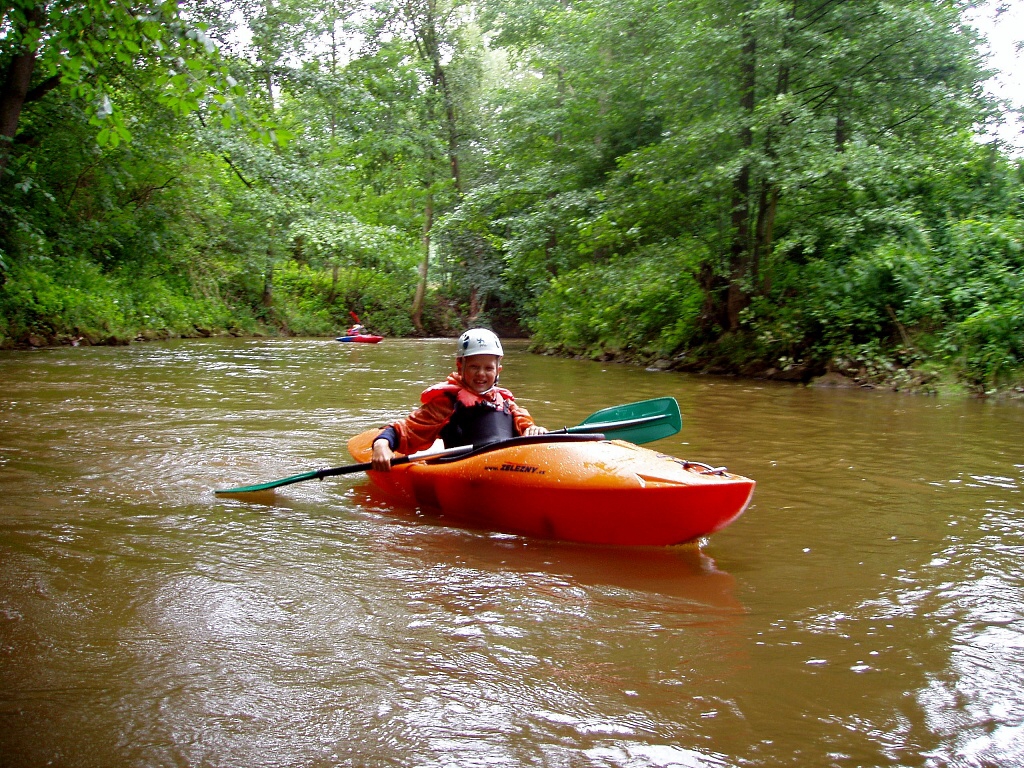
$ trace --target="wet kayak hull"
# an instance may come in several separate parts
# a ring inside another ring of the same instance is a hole
[[[412,463],[393,468],[390,472],[367,472],[373,483],[395,502],[440,513],[446,520],[471,527],[563,541],[632,546],[661,546],[685,543],[717,532],[738,518],[750,503],[755,483],[747,478],[681,460],[623,441],[592,440],[552,441],[498,448],[446,461]],[[357,436],[349,442],[349,451],[357,461],[368,461],[376,429]]]

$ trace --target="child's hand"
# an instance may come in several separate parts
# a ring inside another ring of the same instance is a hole
[[[394,455],[387,440],[383,439],[378,439],[373,443],[372,450],[372,462],[374,470],[386,472],[391,470],[391,461]]]

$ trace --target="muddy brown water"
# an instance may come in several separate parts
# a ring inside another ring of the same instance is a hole
[[[323,340],[207,340],[0,354],[0,766],[1018,766],[1024,766],[1024,449],[1024,409],[1018,405],[757,383],[528,355],[522,344],[511,343],[502,380],[547,427],[570,425],[609,405],[669,394],[681,402],[683,432],[653,445],[676,456],[722,465],[759,482],[752,506],[736,524],[696,545],[663,549],[587,547],[449,527],[435,517],[389,507],[359,475],[289,485],[267,506],[214,497],[211,489],[263,481],[348,462],[346,439],[409,409],[422,389],[448,372],[452,342],[388,340],[374,347]]]

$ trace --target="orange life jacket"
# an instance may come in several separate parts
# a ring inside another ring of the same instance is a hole
[[[515,399],[509,390],[499,387],[493,387],[485,393],[479,394],[465,387],[455,375],[451,375],[446,382],[432,386],[422,393],[421,401],[425,404],[443,397],[453,404],[452,416],[439,434],[446,447],[465,445],[479,445],[513,437],[517,435],[512,405]]]

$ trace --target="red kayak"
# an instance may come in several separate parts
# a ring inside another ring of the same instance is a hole
[[[437,512],[458,524],[539,538],[598,544],[664,546],[684,543],[712,534],[734,521],[749,506],[755,485],[754,481],[702,463],[681,460],[622,440],[607,440],[598,435],[551,435],[515,438],[478,449],[462,456],[401,464],[386,472],[368,471],[371,481],[395,502]],[[368,462],[378,430],[369,430],[349,440],[348,449],[357,462]]]
[[[335,338],[337,341],[344,342],[371,343],[375,344],[383,340],[384,337],[375,335],[358,334],[360,335],[348,335]]]

